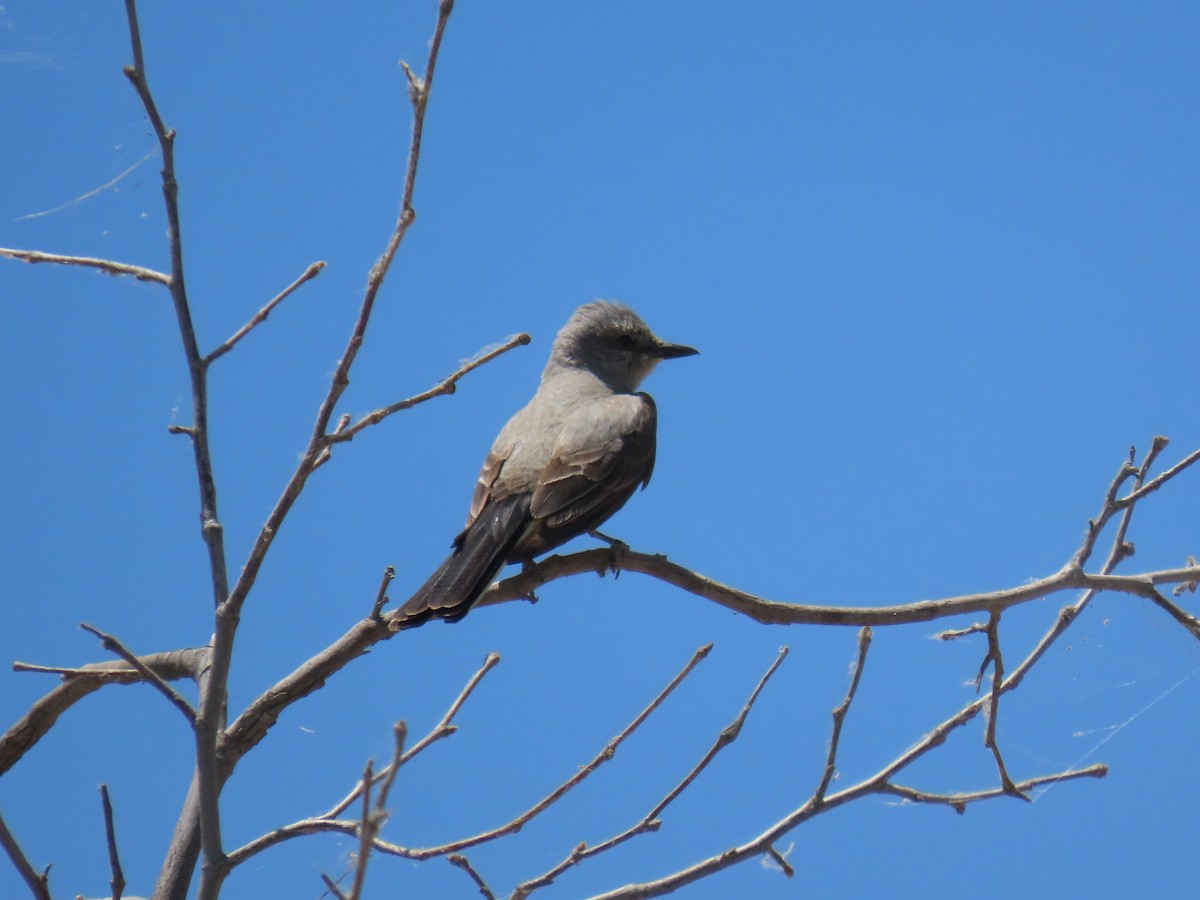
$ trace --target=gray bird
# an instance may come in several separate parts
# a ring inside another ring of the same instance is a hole
[[[464,530],[453,540],[453,552],[405,604],[396,623],[401,628],[415,627],[434,617],[457,622],[507,563],[527,562],[577,536],[597,528],[625,504],[638,487],[648,485],[655,462],[657,412],[652,397],[636,389],[661,360],[698,354],[697,349],[659,340],[633,310],[619,303],[599,301],[580,306],[556,337],[536,394],[500,431],[481,469]]]

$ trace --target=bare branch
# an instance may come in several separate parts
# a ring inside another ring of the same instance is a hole
[[[442,0],[426,67],[425,92],[415,113],[399,219],[382,255],[370,272],[364,297],[346,347],[336,367],[328,391],[319,408],[308,446],[257,536],[238,579],[218,608],[214,679],[223,686],[227,678],[234,631],[243,606],[278,532],[313,471],[328,456],[330,421],[340,397],[349,383],[349,371],[363,342],[377,293],[415,215],[411,204],[419,160],[425,108],[444,31],[453,3]],[[337,671],[375,642],[392,636],[382,619],[362,621],[339,641],[301,666],[281,683],[286,693],[261,695],[222,735],[218,782],[222,785],[242,755],[258,742],[273,725],[282,709],[324,684],[324,678]],[[195,845],[193,823],[182,823],[172,844],[189,848]],[[187,889],[182,884],[189,873],[182,866],[173,875],[173,884],[161,892],[175,897]],[[212,843],[205,837],[205,848]]]
[[[887,783],[880,787],[880,792],[899,796],[910,802],[951,806],[959,815],[965,812],[968,804],[1013,795],[1012,791],[1002,787],[980,791],[945,794],[923,791],[902,785]],[[1095,764],[1084,768],[1065,772],[1035,777],[1017,782],[1013,786],[1019,794],[1029,795],[1035,788],[1045,785],[1084,778],[1103,778],[1110,772],[1105,764]]]
[[[190,434],[200,499],[201,536],[207,549],[213,600],[216,612],[211,665],[201,686],[199,708],[193,718],[196,750],[200,843],[204,859],[198,900],[216,900],[224,874],[219,803],[221,784],[217,776],[216,743],[224,723],[227,699],[227,685],[234,638],[239,617],[237,608],[228,608],[229,582],[209,441],[206,366],[200,352],[191,313],[184,275],[183,248],[174,153],[175,130],[166,128],[149,87],[135,0],[124,0],[133,62],[123,70],[142,102],[159,143],[163,164],[161,175],[171,266],[170,290],[191,383],[193,420]],[[190,880],[191,865],[171,869],[181,881]],[[170,860],[176,847],[174,840],[167,853]],[[167,893],[181,893],[178,884]]]
[[[1001,614],[997,611],[990,615],[986,632],[988,640],[988,658],[991,662],[993,673],[992,684],[987,707],[987,722],[985,732],[984,744],[993,754],[1003,790],[1028,802],[1030,797],[1018,789],[1009,775],[995,736],[999,712],[1000,697],[1004,687],[1004,666],[998,631]]]
[[[499,654],[492,652],[486,658],[480,669],[475,672],[441,719],[430,732],[406,752],[401,752],[398,759],[375,775],[375,781],[387,779],[389,787],[399,767],[405,764],[433,743],[454,733],[456,729],[451,723],[467,699],[473,692],[486,674],[501,661]],[[361,779],[353,790],[321,817],[331,819],[341,815],[368,786]],[[396,728],[403,729],[403,733],[397,733],[400,751],[403,751],[403,741],[407,734],[407,725],[401,722]],[[386,801],[386,787],[380,802]]]
[[[836,759],[844,721],[858,689],[865,664],[866,657],[872,640],[872,630],[868,627],[864,627],[859,631],[857,655],[852,670],[851,681],[844,699],[832,712],[833,723],[826,761],[821,780],[814,794],[814,800],[819,803],[823,800],[836,772]]]
[[[443,855],[481,844],[520,830],[525,824],[544,811],[587,777],[604,763],[613,758],[618,748],[662,703],[709,653],[713,647],[711,643],[698,649],[687,663],[641,712],[588,763],[580,768],[576,773],[539,801],[507,823],[474,836],[453,841],[443,845],[410,851],[417,859]]]
[[[0,248],[0,256],[21,260],[33,264],[46,263],[94,268],[112,276],[129,275],[141,281],[155,282],[170,287],[172,279],[168,275],[151,269],[99,258],[70,256],[37,251],[8,248]]]
[[[387,566],[380,584],[370,615],[372,619],[377,620],[379,619],[383,608],[389,600],[386,592],[388,587],[395,576],[395,570],[393,566]]]
[[[767,853],[779,867],[786,877],[791,878],[795,876],[795,870],[787,861],[785,857],[772,845],[767,847]]]
[[[327,874],[321,873],[321,878],[330,894],[337,900],[350,900],[347,896]]]
[[[1085,539],[1069,563],[1068,568],[1080,569],[1087,563],[1094,549],[1095,543],[1109,520],[1116,510],[1115,497],[1126,480],[1137,475],[1137,470],[1130,461],[1124,461],[1109,486],[1103,501],[1101,512],[1095,519],[1089,520]]]
[[[255,327],[265,321],[274,308],[302,285],[319,275],[326,265],[325,261],[318,261],[311,264],[306,271],[287,287],[273,298],[244,325],[227,340],[207,354],[203,361],[206,366],[210,364],[228,352]]]
[[[227,858],[231,870],[273,846],[295,838],[316,834],[337,833],[358,837],[361,832],[361,821],[357,819],[332,819],[321,816],[297,821],[273,830],[228,853]],[[401,858],[420,860],[429,858],[420,851],[412,850],[375,837],[371,843],[372,850]]]
[[[478,873],[472,866],[465,856],[458,854],[450,854],[447,858],[451,864],[467,872],[477,886],[481,895],[488,900],[495,900],[495,896],[486,883]]]
[[[404,756],[404,747],[407,736],[407,723],[402,720],[393,726],[394,740],[394,752],[392,761],[387,768],[382,787],[378,795],[376,805],[376,812],[383,815],[386,811],[387,801]]]
[[[360,842],[359,851],[355,857],[354,878],[348,900],[361,900],[362,892],[365,882],[365,876],[371,848],[377,830],[378,820],[372,815],[370,789],[372,783],[373,765],[369,760],[365,766],[362,782],[365,786],[362,795],[362,807],[358,831]]]
[[[126,884],[120,862],[116,840],[112,806],[106,784],[101,784],[100,789],[105,827],[106,839],[112,876],[110,882],[112,893],[111,900],[120,900]]]
[[[357,799],[367,794],[372,786],[381,780],[385,782],[376,804],[377,814],[383,815],[386,801],[399,768],[435,741],[454,733],[456,727],[451,724],[454,717],[485,675],[501,660],[498,654],[492,652],[462,690],[439,722],[426,736],[408,751],[404,750],[408,727],[403,721],[394,726],[395,750],[392,762],[378,773],[372,773],[369,780],[361,779],[347,796],[323,815],[291,823],[259,837],[228,854],[230,868],[234,867],[274,845],[296,837],[323,832],[359,834],[359,823],[337,818]],[[378,840],[375,834],[371,836],[371,847],[391,854],[413,858],[415,854],[403,848]]]
[[[1006,679],[1005,690],[1013,690],[1020,685],[1026,675],[1090,603],[1098,590],[1107,589],[1100,586],[1118,564],[1129,557],[1130,551],[1126,537],[1136,504],[1125,504],[1108,556],[1094,583],[1087,585],[1083,595],[1075,602],[1061,609],[1057,620],[1017,668]],[[1193,570],[1200,571],[1193,566],[1186,569],[1132,576],[1129,592],[1144,596],[1146,585],[1187,582],[1186,572]],[[1135,491],[1144,484],[1150,467],[1167,444],[1167,439],[1156,435],[1134,478]],[[1105,502],[1111,502],[1111,491]]]
[[[375,411],[364,416],[349,427],[342,427],[327,436],[328,444],[334,444],[350,441],[360,432],[366,428],[376,424],[394,413],[408,409],[439,396],[453,394],[456,390],[457,382],[470,372],[518,346],[528,345],[532,338],[526,333],[521,333],[474,357],[459,367],[456,371],[428,390]]]
[[[354,878],[349,900],[361,900],[365,883],[365,876],[371,850],[377,836],[388,816],[386,809],[387,799],[401,763],[407,731],[407,725],[402,721],[394,726],[395,745],[393,757],[372,811],[370,789],[377,779],[373,774],[373,765],[371,761],[367,762],[361,782],[362,788],[362,809],[358,826],[359,850],[354,859]]]
[[[740,711],[732,722],[720,733],[707,753],[685,777],[647,814],[646,819],[653,821],[688,787],[711,762],[718,753],[737,739],[748,715],[762,690],[789,653],[789,648],[785,646],[780,648],[776,658],[761,677]]]
[[[19,671],[52,672],[62,674],[64,683],[38,700],[0,739],[0,775],[7,771],[50,730],[60,715],[80,700],[107,684],[134,684],[143,682],[142,674],[122,662],[105,661],[76,668],[39,667],[24,663],[15,663],[13,669]],[[193,648],[145,655],[139,658],[141,663],[165,680],[189,678],[197,681],[207,665],[209,648]]]
[[[177,708],[181,711],[190,724],[194,726],[196,722],[196,713],[189,703],[165,681],[147,666],[115,637],[101,631],[86,623],[81,623],[79,627],[101,639],[104,648],[118,655],[141,675],[143,679],[157,689]]]
[[[1181,583],[1200,580],[1200,567],[1188,567],[1127,576],[1104,576],[1066,567],[1052,575],[1008,589],[886,606],[852,606],[788,603],[759,597],[719,582],[669,560],[665,555],[629,551],[622,555],[622,571],[645,574],[767,625],[824,625],[884,627],[927,622],[954,615],[988,612],[993,608],[1005,609],[1067,590],[1082,589],[1104,590],[1146,596],[1146,585]],[[580,574],[608,572],[612,557],[611,549],[600,548],[564,555],[554,555],[538,561],[536,571],[521,572],[489,586],[475,606],[481,607],[523,599],[545,583]]]
[[[1147,595],[1150,599],[1182,625],[1195,637],[1200,638],[1200,620],[1186,612],[1155,589],[1150,588]]]
[[[1166,483],[1200,460],[1200,448],[1170,468],[1150,481],[1140,486],[1128,495],[1116,501],[1116,505],[1120,508],[1125,508],[1160,488]],[[1166,438],[1156,438],[1156,442],[1160,439],[1165,447]]]
[[[511,900],[521,900],[534,891],[552,884],[559,875],[586,859],[611,849],[640,834],[657,830],[661,825],[659,817],[666,808],[691,785],[722,749],[736,740],[747,716],[766,683],[782,663],[788,652],[788,647],[782,647],[776,658],[758,682],[744,705],[732,723],[722,730],[708,751],[677,785],[636,824],[611,838],[590,847],[585,843],[580,843],[558,864],[541,875],[523,882],[514,889]],[[711,647],[700,648],[707,652]]]
[[[963,794],[930,794],[894,784],[890,779],[932,750],[944,744],[951,733],[974,719],[995,698],[991,696],[972,701],[933,729],[871,777],[818,801],[815,796],[750,841],[650,882],[629,885],[597,896],[592,900],[631,900],[663,895],[754,856],[768,852],[777,840],[815,815],[874,793],[890,793],[920,802],[944,803],[961,812],[969,802],[1003,796],[1023,795],[1038,785],[1086,777],[1104,777],[1108,767],[1097,765],[1008,784],[990,790]],[[1061,610],[1058,619],[1016,669],[992,692],[997,695],[1017,688],[1028,671],[1071,624],[1099,588],[1111,589],[1121,583],[1120,589],[1146,597],[1145,585],[1170,581],[1181,582],[1189,579],[1163,573],[1120,580],[1108,574],[1128,553],[1124,538],[1133,506],[1126,505],[1116,539],[1099,575],[1082,586],[1089,588],[1079,600]],[[1133,473],[1136,494],[1152,462],[1163,447],[1163,439],[1156,439],[1144,462]],[[1110,487],[1099,521],[1111,517],[1116,489]],[[1090,528],[1086,541],[1094,545],[1097,530]],[[1125,481],[1124,466],[1113,484]],[[1060,575],[1081,570],[1068,565]],[[1001,611],[989,610],[990,616]]]
[[[49,865],[41,873],[37,873],[19,845],[15,837],[9,829],[2,815],[0,815],[0,844],[4,849],[30,890],[35,900],[52,900],[48,884]]]
[[[421,150],[426,107],[432,86],[439,52],[444,32],[453,4],[447,0],[441,0],[437,19],[419,95],[414,101],[413,129],[398,219],[392,235],[380,258],[371,269],[362,303],[347,346],[334,372],[329,391],[319,410],[311,443],[314,448],[320,445],[325,438],[336,404],[349,383],[349,371],[363,342],[367,325],[379,290],[409,227],[416,218],[412,203]]]
[[[960,629],[949,629],[941,632],[936,635],[940,640],[952,640],[974,634],[981,633],[986,631],[986,625],[981,623],[976,623]]]

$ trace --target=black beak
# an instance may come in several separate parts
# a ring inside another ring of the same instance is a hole
[[[662,359],[670,359],[698,355],[699,351],[691,347],[683,345],[664,342],[659,341],[654,352]]]

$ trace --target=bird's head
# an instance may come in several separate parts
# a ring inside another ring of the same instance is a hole
[[[687,346],[666,342],[655,336],[642,319],[628,306],[610,301],[594,301],[578,308],[556,337],[545,374],[561,368],[585,369],[596,376],[617,393],[633,393],[661,360],[698,354],[697,350]]]

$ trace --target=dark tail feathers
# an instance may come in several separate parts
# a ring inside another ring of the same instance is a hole
[[[456,538],[454,551],[403,606],[395,622],[402,629],[417,627],[433,617],[455,622],[462,618],[507,562],[509,554],[520,538],[529,522],[529,495],[516,495],[488,504],[471,526]]]

